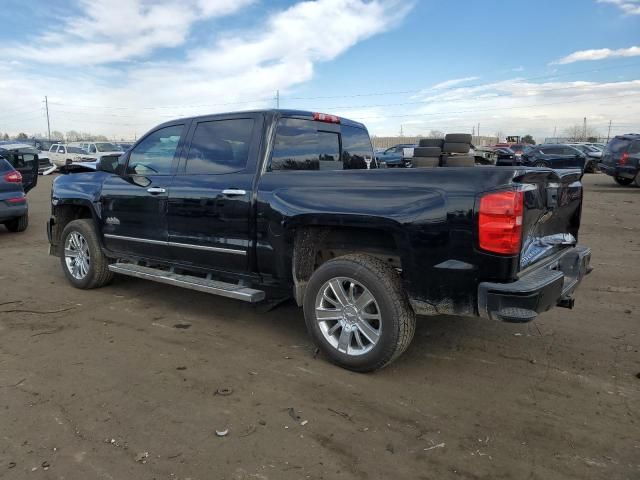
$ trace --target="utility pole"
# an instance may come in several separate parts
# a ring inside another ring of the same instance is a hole
[[[280,101],[279,90],[277,90],[276,93],[276,98],[275,96],[276,104],[276,108],[279,109],[280,107]]]
[[[554,126],[553,141],[553,142],[557,142],[556,132],[557,126]]]
[[[478,123],[477,130],[477,136],[480,137],[480,123]]]
[[[475,124],[472,128],[472,137],[475,136]]]
[[[48,103],[48,99],[46,95],[45,98],[45,103],[47,120],[48,132],[48,140],[51,141],[50,121],[49,116]]]
[[[583,124],[583,131],[582,140],[585,141],[586,141],[587,125],[587,117],[584,117]]]
[[[401,123],[400,128],[400,137],[404,137],[403,129],[403,125]]]
[[[609,122],[608,131],[607,139],[607,143],[609,143],[610,137],[610,135],[612,123],[611,119]]]

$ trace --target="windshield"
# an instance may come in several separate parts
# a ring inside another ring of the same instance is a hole
[[[118,152],[123,150],[120,147],[112,143],[95,143],[96,147],[99,152],[109,152],[114,151]]]

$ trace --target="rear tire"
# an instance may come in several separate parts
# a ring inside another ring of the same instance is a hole
[[[391,266],[374,257],[363,254],[352,254],[336,258],[321,265],[312,275],[304,296],[304,311],[307,328],[315,343],[332,362],[344,368],[359,372],[367,372],[379,369],[392,362],[406,350],[413,337],[415,329],[415,315],[404,292],[399,275]]]
[[[624,178],[626,177],[621,177],[615,176],[617,177],[613,177],[615,182],[619,185],[624,186],[629,186],[632,182],[633,184],[634,179]]]
[[[22,232],[26,230],[28,226],[28,214],[24,214],[23,216],[13,219],[9,221],[5,222],[5,225],[8,230],[12,232]]]
[[[78,219],[67,224],[62,233],[59,248],[59,253],[62,267],[66,277],[74,287],[81,289],[90,289],[102,287],[110,282],[114,275],[108,268],[110,260],[103,254],[99,240],[90,219]]]

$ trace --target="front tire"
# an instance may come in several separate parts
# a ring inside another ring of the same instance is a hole
[[[22,232],[26,230],[28,226],[28,214],[24,214],[23,216],[16,218],[6,222],[5,223],[6,228],[11,232]]]
[[[306,290],[304,300],[304,311],[307,328],[315,343],[333,363],[350,370],[364,372],[380,369],[393,361],[405,351],[412,340],[415,330],[415,315],[403,290],[399,275],[391,266],[372,256],[361,254],[353,254],[334,259],[323,264],[312,275]]]
[[[536,163],[535,161],[534,167],[541,168],[546,168],[550,166],[545,162],[543,161],[537,161]]]
[[[60,245],[60,258],[62,267],[66,277],[74,287],[81,289],[90,289],[102,287],[112,280],[113,274],[108,268],[109,260],[103,253],[97,236],[90,219],[79,219],[68,223],[62,233]]]
[[[624,178],[626,177],[619,177],[618,176],[614,177],[614,179],[617,184],[623,186],[629,186],[632,182],[633,184],[634,179]]]

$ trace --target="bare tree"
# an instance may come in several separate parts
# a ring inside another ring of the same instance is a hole
[[[75,130],[71,130],[66,132],[66,141],[69,142],[73,142],[81,140],[81,134]]]
[[[571,141],[575,141],[579,142],[586,141],[593,137],[599,137],[599,132],[594,128],[587,126],[586,128],[582,125],[577,124],[572,126],[565,129],[564,132],[565,136]]]
[[[445,136],[443,132],[438,130],[430,130],[428,136],[428,138],[444,138],[444,136]]]

